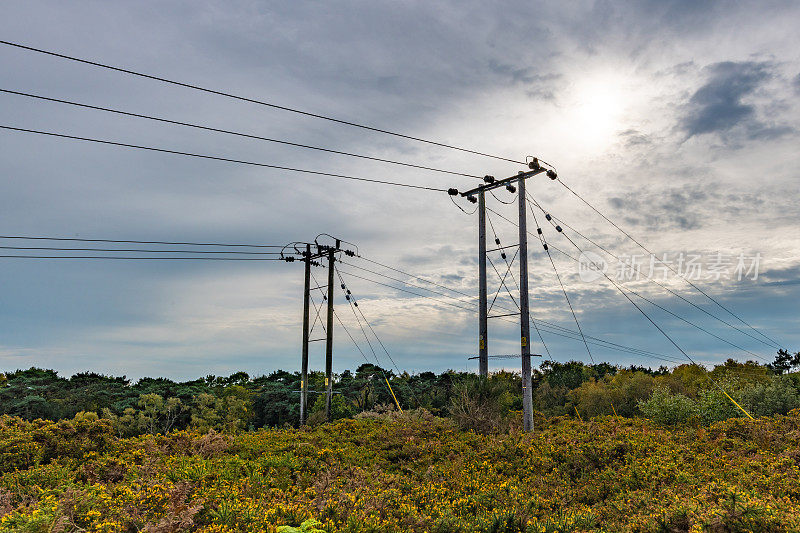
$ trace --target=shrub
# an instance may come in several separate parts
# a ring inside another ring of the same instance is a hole
[[[659,424],[666,425],[673,425],[685,423],[698,415],[698,409],[695,403],[689,398],[681,393],[673,394],[666,387],[660,386],[654,389],[649,399],[643,401],[639,401],[638,405],[639,409],[644,416]]]

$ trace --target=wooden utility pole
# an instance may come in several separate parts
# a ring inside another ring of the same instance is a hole
[[[479,344],[478,358],[479,362],[479,375],[482,380],[488,378],[488,325],[486,263],[486,223],[485,200],[485,193],[481,190],[478,194],[478,204],[479,226],[478,230],[479,238]]]
[[[333,327],[334,273],[335,253],[339,247],[339,240],[336,240],[336,246],[328,249],[328,254],[327,311],[326,350],[326,373],[325,384],[326,388],[325,415],[326,421],[330,422],[332,419],[331,407],[332,397],[332,366],[333,344]]]
[[[302,349],[301,372],[300,395],[300,426],[306,424],[307,397],[308,391],[308,366],[309,344],[309,319],[310,281],[311,257],[311,244],[306,244],[304,260],[305,273],[304,275],[303,330]]]
[[[488,375],[488,318],[497,318],[518,314],[514,313],[489,316],[486,306],[486,259],[485,230],[485,192],[504,186],[511,193],[518,192],[519,224],[520,294],[521,358],[524,430],[533,431],[533,414],[531,372],[529,297],[528,289],[527,237],[525,179],[546,172],[534,158],[528,165],[531,170],[527,172],[520,172],[515,176],[497,180],[492,176],[485,176],[483,185],[464,192],[452,188],[447,191],[452,196],[459,195],[478,205],[479,220],[479,372],[482,378]]]
[[[530,325],[528,279],[528,267],[525,177],[521,176],[518,181],[519,233],[519,248],[520,270],[519,274],[520,296],[521,356],[523,406],[523,429],[527,432],[533,430],[533,415],[531,381]]]

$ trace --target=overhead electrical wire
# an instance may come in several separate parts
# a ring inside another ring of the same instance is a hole
[[[555,250],[573,261],[579,261],[575,257],[552,244],[548,242],[548,248]],[[490,211],[507,222],[513,225],[518,227],[518,225],[501,214],[487,207],[487,211]],[[528,231],[528,234],[534,236],[538,237],[538,235]],[[584,338],[591,339],[592,337],[588,335]],[[603,342],[608,342],[601,339],[597,339]],[[539,322],[543,322],[540,319]],[[536,201],[532,199],[532,201]],[[646,356],[648,355],[642,354]]]
[[[413,284],[403,280],[362,267],[349,262],[344,262],[343,260],[339,260],[339,264],[354,268],[395,281],[414,288],[431,292],[454,300],[461,303],[469,303],[451,295],[421,286]],[[469,297],[473,299],[475,297]]]
[[[781,344],[751,325],[727,307],[720,303],[720,302],[690,280],[684,277],[667,263],[659,260],[662,264],[695,289],[711,301],[745,325],[775,345],[773,347],[780,348]],[[657,257],[651,251],[618,225],[601,212],[576,192],[560,179],[557,179],[559,183],[580,200],[624,235],[652,257]]]
[[[453,145],[399,133],[384,129],[369,126],[320,114],[302,110],[265,101],[241,96],[223,91],[211,89],[192,84],[186,83],[89,60],[8,41],[0,40],[1,44],[38,53],[127,74],[203,92],[260,105],[323,120],[406,139],[498,160],[519,164],[525,163],[504,157],[464,148]]]
[[[85,242],[108,243],[141,244],[178,245],[206,246],[229,247],[266,248],[282,248],[286,245],[241,244],[206,243],[190,242],[160,241],[128,240],[98,239],[55,237],[33,236],[4,236],[0,235],[0,239],[42,240],[53,241],[68,241]]]
[[[425,170],[452,175],[483,179],[483,176],[464,173],[416,164],[326,148],[293,142],[251,134],[185,122],[137,113],[87,104],[0,88],[0,92],[89,109],[176,125],[263,141],[351,157]]]
[[[388,269],[424,282],[455,293],[472,298],[475,298],[475,296],[453,288],[431,281],[427,279],[379,262],[360,255],[358,257],[363,260],[384,268]]]
[[[392,396],[399,411],[402,413],[402,408],[393,390],[386,374],[380,364],[379,359],[359,318],[358,313],[369,328],[375,338],[380,344],[399,374],[402,374],[386,348],[383,344],[357,304],[354,295],[351,294],[339,270],[334,266],[335,271],[340,281],[342,289],[345,293],[346,299],[370,348]],[[418,407],[420,404],[415,394],[414,394]]]
[[[100,255],[90,256],[71,256],[57,255],[53,256],[31,255],[0,255],[0,258],[40,259],[99,259],[122,260],[195,260],[218,261],[284,261],[283,259],[277,258],[269,258],[215,257],[161,257],[157,256],[149,257],[123,256],[104,256]]]
[[[344,179],[402,187],[441,192],[447,192],[446,189],[368,178],[305,169],[301,169],[270,164],[209,155],[186,152],[155,147],[145,146],[86,137],[16,127],[5,125],[0,125],[0,129],[36,134],[54,137],[136,149],[203,159],[234,163],[265,168]]]
[[[632,353],[649,357],[655,356],[656,359],[660,359],[672,362],[676,362],[675,360],[665,359],[666,356],[638,348],[630,347],[588,335],[585,335],[586,339],[591,339],[597,342],[588,341],[591,344],[596,344],[602,347]],[[541,328],[546,328],[546,332],[568,338],[572,338],[563,333],[559,333],[549,330],[551,329],[576,335],[575,340],[581,340],[578,332],[541,319],[535,319],[531,316],[531,320],[535,320]],[[348,275],[393,289],[399,290],[425,298],[431,298],[430,296],[420,294],[364,277],[361,277],[349,272],[344,273]],[[425,279],[403,271],[374,261],[370,261],[374,263],[399,272],[414,278],[423,280]],[[476,307],[466,308],[459,305],[454,305],[449,302],[443,301],[436,298],[432,298],[434,300],[444,304],[460,308],[467,311],[474,312]],[[498,319],[511,323],[516,323],[516,321],[508,320],[504,320],[502,317]],[[384,275],[376,273],[377,275],[391,279]],[[444,288],[449,289],[443,285],[438,285]],[[506,308],[502,309],[511,311]]]
[[[550,252],[545,238],[543,234],[539,233],[540,226],[533,210],[532,206],[529,206],[534,217],[534,221],[537,227],[537,233],[541,243],[550,261],[556,277],[558,281],[577,327],[588,354],[593,364],[596,364],[581,326],[564,285],[558,272],[557,268]]]
[[[630,297],[614,280],[593,263],[594,267],[612,284],[616,287],[623,296],[682,354],[694,365],[699,366],[689,354],[681,348],[667,332],[661,327],[635,302]],[[749,418],[753,419],[749,412],[736,402],[723,387],[706,372],[704,375],[739,409]],[[584,251],[562,230],[559,231],[581,254]],[[551,225],[556,226],[552,220],[549,221]]]
[[[628,292],[644,300],[674,317],[717,339],[722,341],[729,345],[755,357],[768,362],[766,358],[726,339],[717,335],[697,324],[675,313],[644,296],[638,292],[628,288],[625,288]],[[679,294],[652,278],[647,277],[648,280],[653,282],[667,291],[721,322],[754,339],[763,343],[764,342],[737,327],[699,307]],[[550,215],[552,219],[569,228],[576,233],[613,257],[620,261],[621,259],[579,232],[554,215]],[[530,201],[545,215],[549,214],[539,202],[531,196],[529,196]],[[573,261],[579,262],[579,260],[567,254]]]
[[[757,337],[703,308],[649,275],[645,275],[645,279],[657,285],[667,292],[707,315],[744,335],[749,337],[771,348],[776,347],[771,344],[758,337]],[[615,254],[577,230],[562,219],[551,215],[558,223],[570,229],[575,233],[601,250],[621,263],[625,263],[619,256]],[[535,199],[531,197],[531,200],[542,212],[547,213],[543,206]],[[761,356],[749,352],[757,357],[762,358]]]
[[[230,254],[253,255],[279,255],[281,252],[266,252],[246,251],[234,250],[236,251],[212,250],[180,250],[172,249],[164,250],[142,249],[125,249],[73,247],[69,248],[59,247],[32,247],[10,246],[4,246],[0,245],[0,249],[13,250],[32,250],[55,251],[81,251],[104,252],[130,252],[153,253],[176,253],[199,254],[212,254],[223,255]]]

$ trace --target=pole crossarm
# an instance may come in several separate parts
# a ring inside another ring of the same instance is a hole
[[[546,172],[546,170],[540,167],[526,172],[520,171],[518,174],[510,177],[499,180],[495,180],[492,178],[493,181],[464,192],[458,193],[463,197],[471,196],[482,191],[487,191],[513,184],[515,182]]]

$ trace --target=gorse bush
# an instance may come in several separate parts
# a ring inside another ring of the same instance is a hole
[[[85,415],[73,421],[31,422],[9,417],[0,418],[0,532],[243,532],[470,532],[580,532],[737,531],[800,532],[800,412],[754,420],[733,419],[705,426],[687,425],[668,428],[646,420],[600,416],[584,422],[564,417],[537,421],[537,432],[485,434],[459,430],[453,421],[422,413],[387,411],[310,428],[260,430],[227,434],[180,431],[122,439],[115,437],[108,421]]]

